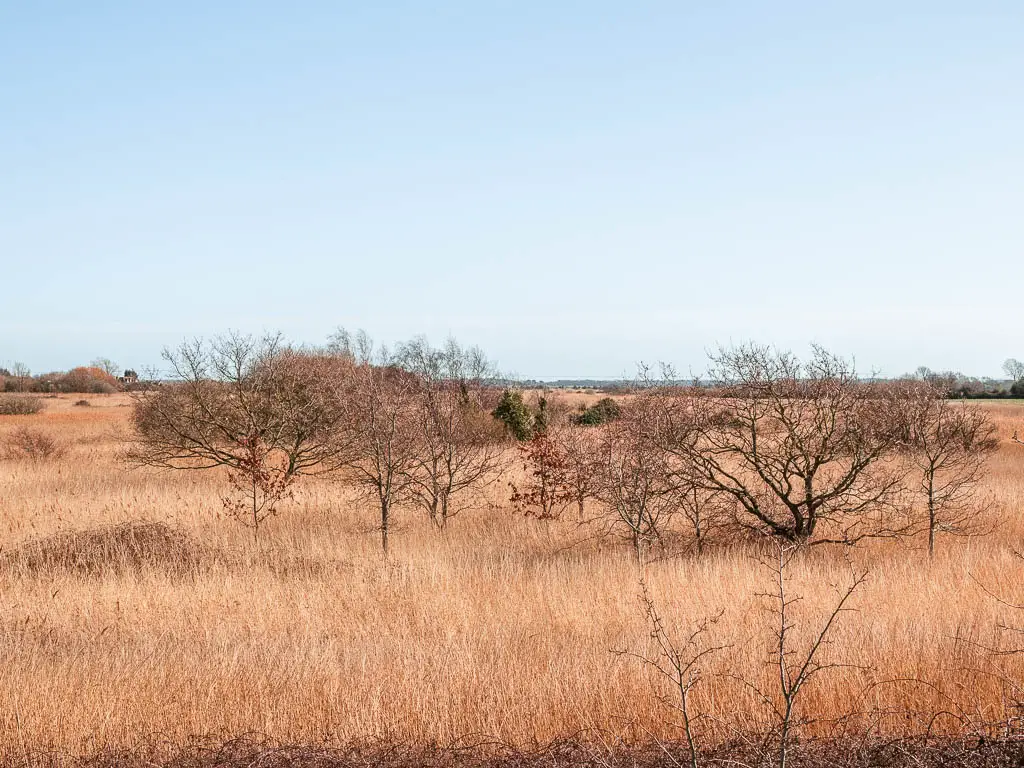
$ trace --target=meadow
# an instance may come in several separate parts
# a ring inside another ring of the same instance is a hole
[[[650,627],[640,603],[637,567],[629,545],[566,521],[529,520],[511,510],[504,477],[439,533],[421,513],[398,508],[388,560],[381,558],[374,510],[329,480],[302,479],[292,500],[266,525],[259,544],[223,512],[224,477],[219,471],[162,471],[129,467],[121,460],[129,430],[130,401],[127,395],[97,395],[80,407],[80,396],[49,397],[41,415],[0,417],[0,441],[25,424],[51,434],[67,451],[57,459],[0,459],[0,754],[17,755],[39,748],[77,756],[126,747],[154,738],[169,744],[253,734],[286,743],[344,745],[359,742],[430,744],[489,742],[525,749],[571,737],[604,753],[621,744],[679,741],[679,715],[661,697],[671,693],[650,667],[623,651],[651,653]],[[941,537],[933,560],[918,539],[814,550],[794,562],[791,585],[798,641],[805,645],[855,568],[869,572],[822,652],[836,665],[810,683],[800,707],[811,718],[801,737],[847,734],[967,736],[1013,729],[1024,682],[1024,658],[991,650],[1011,648],[1024,621],[1024,559],[1024,447],[1008,439],[1024,422],[1022,402],[984,402],[998,428],[1001,447],[989,463],[983,490],[995,529],[985,537]],[[670,632],[683,638],[701,618],[722,614],[712,631],[722,650],[709,657],[692,695],[702,742],[717,745],[770,728],[771,714],[749,685],[773,686],[770,656],[776,618],[763,596],[772,578],[748,544],[651,560],[646,583]]]

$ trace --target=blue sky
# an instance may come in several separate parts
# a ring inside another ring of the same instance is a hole
[[[37,371],[65,368],[101,355],[138,368],[156,362],[162,345],[226,330],[281,330],[296,341],[319,342],[339,323],[390,342],[420,333],[481,345],[505,368],[529,377],[610,377],[632,373],[640,359],[702,370],[705,350],[717,342],[756,340],[802,351],[811,340],[857,358],[860,366],[897,374],[922,364],[996,377],[1004,357],[1024,357],[1024,215],[1024,5],[1017,2],[442,2],[0,2],[0,361],[23,361]]]

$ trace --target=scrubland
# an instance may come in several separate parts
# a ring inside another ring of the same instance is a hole
[[[388,561],[381,559],[374,510],[328,480],[305,479],[254,545],[251,534],[223,514],[224,477],[219,473],[130,469],[120,460],[130,423],[126,395],[90,396],[91,407],[73,406],[79,396],[47,399],[43,414],[0,418],[0,440],[23,424],[53,434],[68,450],[55,460],[0,460],[0,753],[14,755],[44,749],[79,756],[132,746],[145,738],[180,744],[198,736],[227,739],[250,733],[281,742],[338,746],[360,742],[423,744],[494,742],[526,750],[561,739],[576,739],[602,753],[614,745],[679,741],[678,716],[660,697],[670,693],[649,667],[621,651],[651,651],[634,555],[627,543],[566,521],[527,520],[509,508],[507,477],[487,487],[475,509],[460,514],[440,533],[419,513],[398,509]],[[1024,561],[1015,554],[1024,539],[1024,447],[1008,440],[1024,423],[1024,404],[1002,402],[973,405],[990,410],[1002,440],[983,487],[996,528],[984,537],[942,537],[931,561],[917,539],[813,550],[797,560],[791,575],[797,638],[807,643],[854,567],[870,573],[822,651],[827,662],[845,665],[816,676],[800,705],[812,722],[801,737],[872,733],[879,737],[990,734],[1016,721],[1024,658],[991,652],[1024,643],[1011,629],[1024,623]],[[773,685],[769,659],[777,620],[763,596],[771,580],[754,546],[736,545],[651,560],[645,572],[649,589],[671,632],[684,636],[701,617],[723,614],[712,632],[725,649],[709,658],[692,696],[703,743],[720,744],[768,729],[771,716],[748,684]]]

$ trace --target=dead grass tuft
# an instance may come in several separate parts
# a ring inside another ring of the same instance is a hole
[[[23,574],[62,572],[93,576],[139,570],[148,567],[179,574],[196,570],[207,558],[206,550],[186,533],[159,522],[130,522],[77,531],[59,531],[51,535],[27,542],[12,551],[0,555],[0,569]]]

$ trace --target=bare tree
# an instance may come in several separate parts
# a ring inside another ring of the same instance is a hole
[[[1003,364],[1002,368],[1005,374],[1014,382],[1024,380],[1024,363],[1014,358],[1008,358]]]
[[[677,501],[666,454],[652,438],[656,416],[647,406],[647,401],[629,403],[623,410],[621,417],[607,427],[601,440],[600,452],[602,460],[602,468],[598,497],[604,507],[612,513],[612,520],[627,528],[636,555],[638,567],[643,568],[645,550],[654,542],[660,540],[667,522],[676,509]]]
[[[616,651],[616,654],[633,656],[655,671],[666,680],[672,691],[674,700],[669,703],[679,712],[682,719],[681,723],[689,755],[690,768],[699,768],[700,754],[696,729],[703,716],[694,712],[690,698],[692,692],[701,680],[702,664],[712,655],[731,646],[727,644],[715,644],[712,634],[723,613],[699,620],[691,629],[682,643],[678,643],[668,631],[645,582],[641,580],[641,604],[650,628],[650,637],[656,648],[655,655],[633,652]]]
[[[109,376],[117,378],[119,368],[116,363],[108,358],[102,357],[98,357],[91,362],[90,365],[101,370]]]
[[[15,362],[11,365],[10,372],[11,376],[14,382],[15,391],[24,392],[30,390],[31,380],[31,372],[27,365],[20,362]]]
[[[676,467],[671,470],[671,477],[678,511],[687,522],[693,537],[693,547],[698,555],[703,554],[709,543],[719,538],[735,521],[737,504],[733,498],[719,490],[706,488],[691,467]]]
[[[772,668],[778,686],[772,691],[746,680],[741,681],[755,693],[771,712],[775,721],[775,728],[770,736],[774,737],[779,768],[786,768],[794,730],[814,720],[798,716],[798,707],[804,690],[808,683],[823,672],[855,665],[824,661],[820,657],[822,652],[830,643],[830,636],[842,613],[854,610],[846,606],[854,594],[866,581],[867,573],[853,571],[848,586],[836,588],[838,598],[821,625],[812,632],[810,641],[800,649],[795,648],[794,632],[798,628],[793,613],[794,605],[802,599],[790,592],[787,573],[798,551],[797,546],[776,543],[776,557],[763,561],[772,576],[772,590],[761,595],[768,600],[776,625],[772,650],[767,662]]]
[[[133,421],[135,437],[126,457],[131,463],[167,469],[228,469],[236,486],[240,482],[248,488],[249,515],[235,515],[251,526],[258,538],[259,524],[276,506],[277,486],[288,486],[299,475],[334,471],[347,457],[333,437],[342,414],[331,388],[323,385],[346,373],[334,359],[288,348],[277,335],[259,339],[232,333],[207,342],[197,339],[162,353],[174,380],[172,384],[135,394]]]
[[[680,399],[678,387],[657,385],[648,367],[642,365],[635,386],[636,393],[628,407],[632,413],[642,412],[646,414],[646,425],[641,437],[657,450],[665,454],[665,471],[670,482],[676,510],[685,519],[692,534],[694,548],[698,554],[702,553],[710,540],[735,524],[737,505],[733,497],[704,482],[690,452],[674,450],[680,443],[688,438],[687,428],[691,421],[677,406]],[[678,377],[671,367],[662,365],[662,382],[674,382]]]
[[[967,405],[950,403],[934,386],[909,382],[897,382],[893,386],[901,389],[901,408],[898,412],[903,421],[905,449],[918,472],[918,488],[926,503],[926,521],[929,557],[934,555],[936,534],[940,532],[958,535],[970,535],[983,532],[979,515],[981,511],[976,498],[977,486],[983,478],[986,461],[998,447],[995,428],[985,410]]]
[[[353,345],[346,331],[339,329],[332,341],[336,355],[354,366],[352,374],[345,382],[339,400],[344,401],[346,417],[336,432],[336,444],[348,457],[337,474],[363,496],[373,499],[379,508],[381,544],[385,559],[388,555],[392,509],[408,496],[419,450],[416,417],[416,403],[421,384],[418,376],[403,369],[385,347],[376,349],[367,335],[360,330]]]
[[[903,529],[889,512],[901,485],[901,472],[890,459],[899,441],[889,417],[892,407],[875,388],[859,381],[853,365],[815,345],[809,360],[803,363],[793,355],[753,344],[721,350],[712,357],[711,386],[669,389],[663,396],[662,443],[677,459],[692,467],[701,487],[732,498],[741,508],[746,526],[786,542],[805,544],[838,543],[850,544],[867,537],[894,535]]]
[[[481,488],[494,480],[503,462],[506,446],[500,426],[490,415],[496,393],[484,382],[493,376],[494,367],[478,348],[462,348],[453,338],[441,349],[433,349],[424,337],[400,346],[396,356],[403,367],[420,377],[415,406],[416,449],[408,474],[410,500],[427,512],[433,525],[443,531],[451,518],[470,506],[469,491]]]

